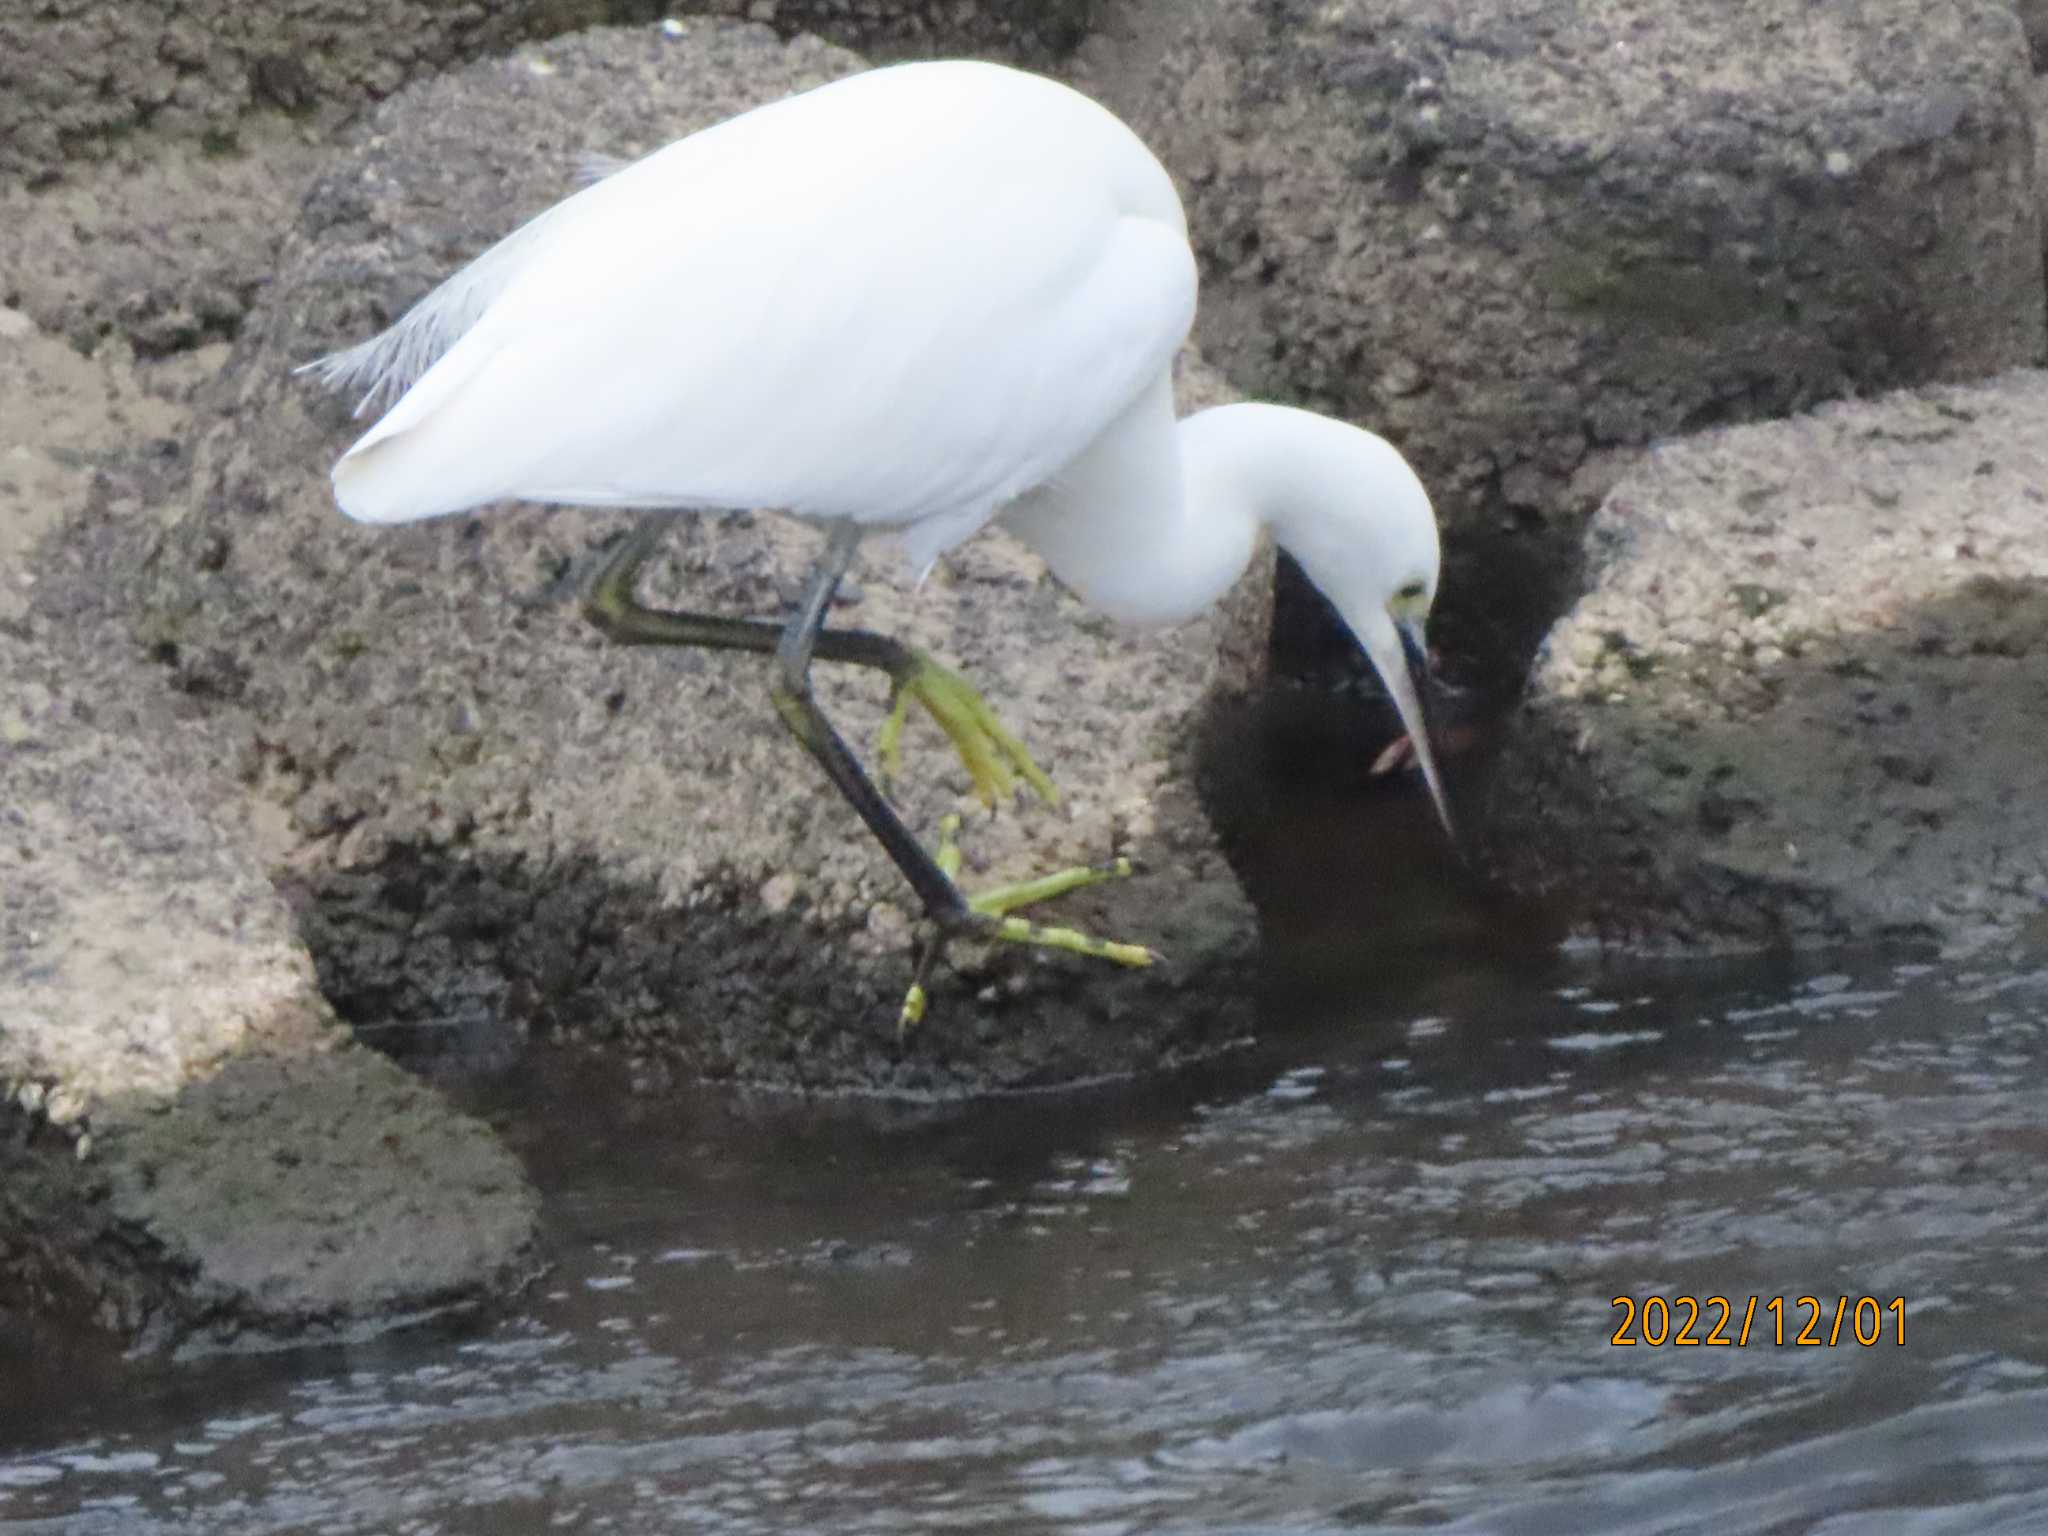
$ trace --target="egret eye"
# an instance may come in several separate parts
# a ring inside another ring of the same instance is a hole
[[[1397,590],[1396,597],[1401,601],[1411,603],[1421,601],[1427,594],[1427,584],[1419,578],[1406,583]]]

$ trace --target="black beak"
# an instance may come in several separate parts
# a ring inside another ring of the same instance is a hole
[[[1416,719],[1407,721],[1418,761],[1423,765],[1432,797],[1447,835],[1456,843],[1456,833],[1445,793],[1435,766],[1435,685],[1421,622],[1408,620],[1395,622],[1415,706]]]

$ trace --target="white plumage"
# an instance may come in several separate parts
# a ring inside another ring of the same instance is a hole
[[[1175,424],[1170,367],[1194,317],[1196,274],[1182,209],[1167,172],[1129,129],[1085,96],[1049,80],[986,63],[942,62],[878,69],[745,113],[609,173],[518,229],[435,290],[384,335],[313,365],[327,381],[397,402],[335,465],[334,493],[349,516],[378,524],[432,517],[506,498],[597,506],[778,508],[813,520],[895,531],[920,565],[1001,515],[1086,601],[1127,622],[1175,622],[1213,603],[1242,573],[1265,526],[1331,599],[1390,687],[1442,811],[1415,676],[1439,562],[1429,498],[1396,450],[1368,432],[1306,412],[1261,405],[1223,406]]]
[[[1051,477],[1168,365],[1194,314],[1195,275],[1179,204],[1166,174],[1133,135],[1099,106],[1050,82],[995,66],[959,64],[877,70],[771,105],[677,142],[596,182],[528,223],[434,292],[387,334],[325,365],[335,382],[406,395],[341,461],[334,478],[341,507],[363,521],[396,523],[508,497],[589,505],[766,506],[896,528],[936,521],[944,535],[910,539],[922,558],[972,533],[1004,502]]]

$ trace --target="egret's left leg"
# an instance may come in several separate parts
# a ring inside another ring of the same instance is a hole
[[[1019,777],[1047,802],[1057,801],[1057,791],[1020,741],[1004,727],[971,683],[921,650],[872,631],[819,629],[811,653],[819,659],[863,666],[886,673],[892,681],[891,709],[876,740],[884,787],[900,768],[900,740],[910,702],[915,698],[947,733],[968,772],[978,797],[991,808],[1012,791]],[[670,645],[775,653],[786,626],[769,621],[648,608],[633,593],[639,572],[675,514],[656,513],[629,532],[593,581],[583,607],[587,618],[609,639],[621,644]]]

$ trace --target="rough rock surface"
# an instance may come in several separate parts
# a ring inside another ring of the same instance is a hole
[[[1605,451],[1712,424],[1782,415],[1846,393],[1983,375],[2037,361],[2043,344],[2043,282],[2034,198],[2026,48],[2009,0],[1827,0],[1789,8],[1774,1],[1603,0],[1561,8],[1543,0],[1214,0],[1194,9],[1134,123],[1185,182],[1204,264],[1202,348],[1240,386],[1331,408],[1387,434],[1415,459],[1450,526],[1446,603],[1453,618],[1520,629],[1524,654],[1565,598],[1583,519],[1613,474]],[[1524,580],[1532,555],[1551,579]]]
[[[243,829],[224,824],[227,755],[188,702],[176,701],[105,620],[82,626],[35,619],[38,567],[94,588],[118,585],[80,549],[31,555],[50,531],[108,517],[141,535],[149,509],[119,488],[131,467],[175,460],[194,381],[219,364],[216,346],[138,367],[130,343],[177,304],[119,307],[135,254],[166,228],[198,228],[208,215],[150,195],[185,183],[186,161],[166,154],[167,174],[70,188],[69,219],[0,223],[8,279],[75,342],[104,342],[90,358],[18,309],[0,308],[0,1313],[95,1320],[121,1334],[168,1340],[201,1331],[347,1325],[482,1294],[522,1272],[535,1213],[518,1167],[491,1135],[384,1059],[351,1045],[316,988],[311,961]],[[165,241],[154,294],[173,296],[214,263],[190,236]],[[240,231],[260,223],[253,204],[225,198],[210,217]],[[122,210],[171,210],[123,224]]]
[[[36,191],[0,182],[0,303],[18,310],[84,355],[115,344],[144,359],[160,359],[233,338],[255,295],[272,276],[276,249],[293,206],[319,152],[317,135],[297,125],[277,121],[247,131],[232,151],[174,142],[146,144],[129,156]]]
[[[2032,82],[2031,95],[2034,111],[2035,155],[2034,163],[2036,204],[2041,216],[2044,252],[2048,254],[2048,75],[2037,75]]]
[[[2048,0],[2014,0],[2016,10],[2029,43],[2035,69],[2048,68]]]
[[[0,0],[0,179],[40,184],[60,176],[69,160],[119,155],[140,136],[184,138],[227,147],[248,113],[332,115],[362,99],[388,94],[416,71],[443,66],[521,35],[539,5],[434,4],[432,0],[381,0],[372,8],[330,0],[295,0],[259,5],[141,0],[110,6],[97,0]]]
[[[1497,845],[1521,881],[1559,885],[1592,925],[1622,940],[1692,944],[1816,943],[1915,934],[1964,948],[2036,919],[2048,905],[2048,800],[2040,794],[2048,703],[2048,545],[2041,539],[2048,486],[2048,374],[2018,371],[1975,388],[1929,387],[1770,424],[1714,431],[1656,448],[1609,496],[1589,531],[1592,588],[1548,636],[1493,799]]]
[[[43,330],[21,311],[0,306],[0,622],[19,619],[27,610],[34,583],[28,557],[36,542],[52,527],[83,512],[93,489],[95,459],[117,441],[133,444],[165,441],[182,423],[182,413],[136,379],[134,371],[97,365]]]
[[[70,159],[119,157],[137,137],[185,138],[228,149],[244,131],[272,132],[281,117],[329,122],[366,101],[385,98],[409,80],[513,44],[599,23],[642,22],[692,12],[721,13],[816,31],[889,57],[967,52],[1045,64],[1075,46],[1089,17],[1089,0],[1036,0],[1014,5],[981,0],[518,0],[510,4],[452,3],[441,0],[270,0],[260,6],[229,0],[0,0],[0,183],[44,184],[60,176]]]
[[[813,33],[878,61],[936,57],[990,58],[1050,70],[1081,43],[1088,29],[1100,21],[1101,0],[695,0],[683,6],[609,1],[606,20],[624,22],[686,13],[767,22],[785,37],[801,32]]]
[[[795,1085],[946,1091],[1059,1080],[1156,1065],[1242,1033],[1253,919],[1195,803],[1183,750],[1206,698],[1245,685],[1263,659],[1266,586],[1257,569],[1229,612],[1161,636],[1124,633],[1080,610],[1017,545],[984,535],[913,591],[899,556],[876,546],[840,619],[925,643],[971,675],[1062,784],[1063,804],[970,816],[964,838],[970,887],[1129,851],[1146,872],[1062,902],[1063,921],[1156,946],[1170,963],[1143,973],[1012,949],[955,945],[925,1028],[899,1043],[894,1019],[909,974],[911,909],[899,877],[790,741],[770,708],[761,658],[616,650],[583,624],[574,593],[625,517],[525,509],[380,531],[351,525],[332,509],[325,471],[357,427],[291,365],[374,331],[511,223],[563,195],[579,154],[631,154],[749,105],[859,67],[852,54],[737,24],[697,22],[679,39],[650,28],[559,40],[416,87],[377,112],[357,148],[317,184],[203,416],[185,514],[149,560],[138,637],[241,743],[240,767],[255,797],[275,810],[327,994],[355,1022],[530,1024],[618,1038],[647,1063]],[[649,600],[738,614],[785,611],[818,544],[814,533],[765,514],[691,520],[673,533],[644,590]],[[965,785],[942,738],[918,723],[908,738],[904,813],[925,838]],[[853,741],[866,741],[881,714],[882,681],[819,668],[824,702]],[[94,582],[50,582],[50,607],[104,605]],[[79,559],[118,531],[80,529]]]
[[[170,1341],[201,1331],[341,1325],[476,1298],[518,1276],[532,1236],[534,1203],[517,1165],[491,1134],[384,1058],[351,1043],[315,987],[312,964],[275,889],[194,799],[214,743],[131,661],[78,637],[15,621],[0,629],[0,1311],[90,1319],[123,1335]]]

